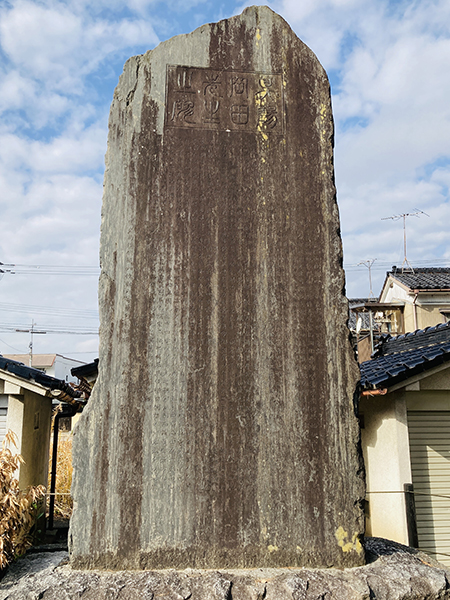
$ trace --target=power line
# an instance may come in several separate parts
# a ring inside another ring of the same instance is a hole
[[[0,312],[4,312],[31,313],[36,314],[57,316],[75,318],[94,319],[98,320],[98,310],[62,308],[43,306],[24,305],[5,303],[0,303]]]
[[[45,275],[60,275],[83,276],[94,276],[98,277],[100,273],[100,269],[98,266],[76,265],[30,265],[15,263],[4,263],[0,262],[0,277],[5,274],[16,275],[30,274]]]
[[[0,262],[0,275],[8,273],[13,274],[28,274],[47,275],[51,274],[58,275],[84,275],[99,276],[100,272],[100,267],[94,266],[78,266],[56,265],[34,265],[8,264]],[[432,259],[410,261],[417,266],[421,265],[425,266],[429,265],[440,266],[450,266],[450,258],[434,258]],[[373,268],[373,270],[383,270],[392,266],[393,260],[387,260],[383,262],[379,262]],[[359,264],[345,262],[343,267],[347,270],[355,270],[364,271],[364,268],[359,268]],[[396,215],[393,217],[389,217],[384,219],[402,218],[402,215]]]
[[[17,351],[20,354],[26,354],[26,351],[20,350],[19,349],[12,346],[6,342],[4,340],[0,339],[0,342],[4,344],[13,350]]]
[[[53,334],[80,335],[99,335],[98,330],[83,328],[62,329],[57,327],[42,327],[41,329],[44,333]],[[0,331],[7,333],[17,333],[19,329],[20,331],[29,333],[29,326],[21,324],[0,323]]]
[[[416,268],[423,267],[450,267],[450,259],[430,259],[428,260],[418,260],[416,261],[412,260],[411,262]],[[372,266],[372,271],[381,271],[390,270],[395,261],[377,261],[377,263]],[[359,263],[344,263],[344,270],[353,272],[356,271],[362,272],[367,269]]]

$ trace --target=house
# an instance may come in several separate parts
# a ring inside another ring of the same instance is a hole
[[[385,309],[386,316],[392,315],[390,322],[399,333],[405,333],[447,322],[450,318],[450,268],[428,268],[398,269],[392,266],[392,271],[388,272],[379,297],[380,305],[390,305],[393,312],[389,312],[389,309]],[[403,320],[394,318],[395,307],[403,307]]]
[[[4,358],[10,359],[24,364],[30,366],[43,372],[50,376],[66,382],[67,383],[76,383],[76,378],[71,373],[71,369],[84,365],[83,362],[57,354],[33,354],[31,357],[31,365],[30,362],[30,354],[3,354]]]
[[[381,333],[388,333],[392,335],[398,335],[447,322],[450,318],[450,268],[417,268],[399,269],[393,266],[391,271],[387,272],[386,276],[379,298],[349,299],[349,327],[351,331],[354,346],[357,351],[359,363],[369,359],[375,345]]]
[[[40,370],[27,366],[22,363],[0,355],[0,443],[8,430],[13,431],[17,439],[17,452],[21,454],[25,461],[19,471],[19,483],[22,488],[32,485],[42,485],[47,486],[48,478],[48,467],[52,412],[52,402],[61,401],[72,407],[71,414],[81,409],[84,402],[82,398],[83,393],[62,380],[50,376]]]
[[[403,544],[417,546],[450,567],[450,323],[442,323],[435,326],[394,337],[389,334],[382,336],[372,359],[361,364],[361,395],[359,407],[362,447],[366,466],[367,500],[366,535],[388,538]]]

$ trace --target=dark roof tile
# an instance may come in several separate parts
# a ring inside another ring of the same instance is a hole
[[[412,290],[416,289],[421,290],[441,289],[450,290],[450,268],[422,268],[406,269],[402,270],[394,267],[388,274]]]
[[[45,374],[41,371],[32,367],[29,367],[22,363],[5,357],[0,354],[0,369],[9,372],[26,380],[32,380],[46,388],[52,390],[61,390],[72,396],[76,396],[76,393],[73,388],[63,381]]]
[[[86,377],[98,374],[98,368],[99,358],[96,358],[93,362],[76,367],[71,369],[71,374],[79,378]]]
[[[396,337],[384,336],[377,347],[372,360],[360,364],[361,378],[361,386],[366,389],[381,387],[390,387],[415,375],[450,360],[450,322]]]

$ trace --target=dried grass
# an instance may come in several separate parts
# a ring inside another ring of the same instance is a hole
[[[40,504],[39,500],[46,494],[44,486],[32,486],[25,490],[20,490],[18,481],[15,475],[18,468],[24,461],[21,455],[13,453],[8,446],[17,447],[14,432],[8,431],[2,443],[2,447],[0,451],[0,569],[4,568],[17,557],[22,555],[32,544],[33,537],[31,533],[37,520]]]
[[[72,516],[73,502],[70,493],[72,481],[72,475],[73,471],[72,462],[72,436],[65,438],[58,439],[56,478],[55,497],[54,514],[56,518],[68,519]],[[48,486],[50,490],[51,465],[52,458],[50,455],[49,482]]]

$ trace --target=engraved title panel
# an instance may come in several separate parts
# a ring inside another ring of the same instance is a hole
[[[166,113],[165,122],[167,127],[213,129],[235,131],[245,131],[284,134],[284,108],[282,74],[252,72],[220,71],[204,68],[171,66],[167,66],[166,82]]]

